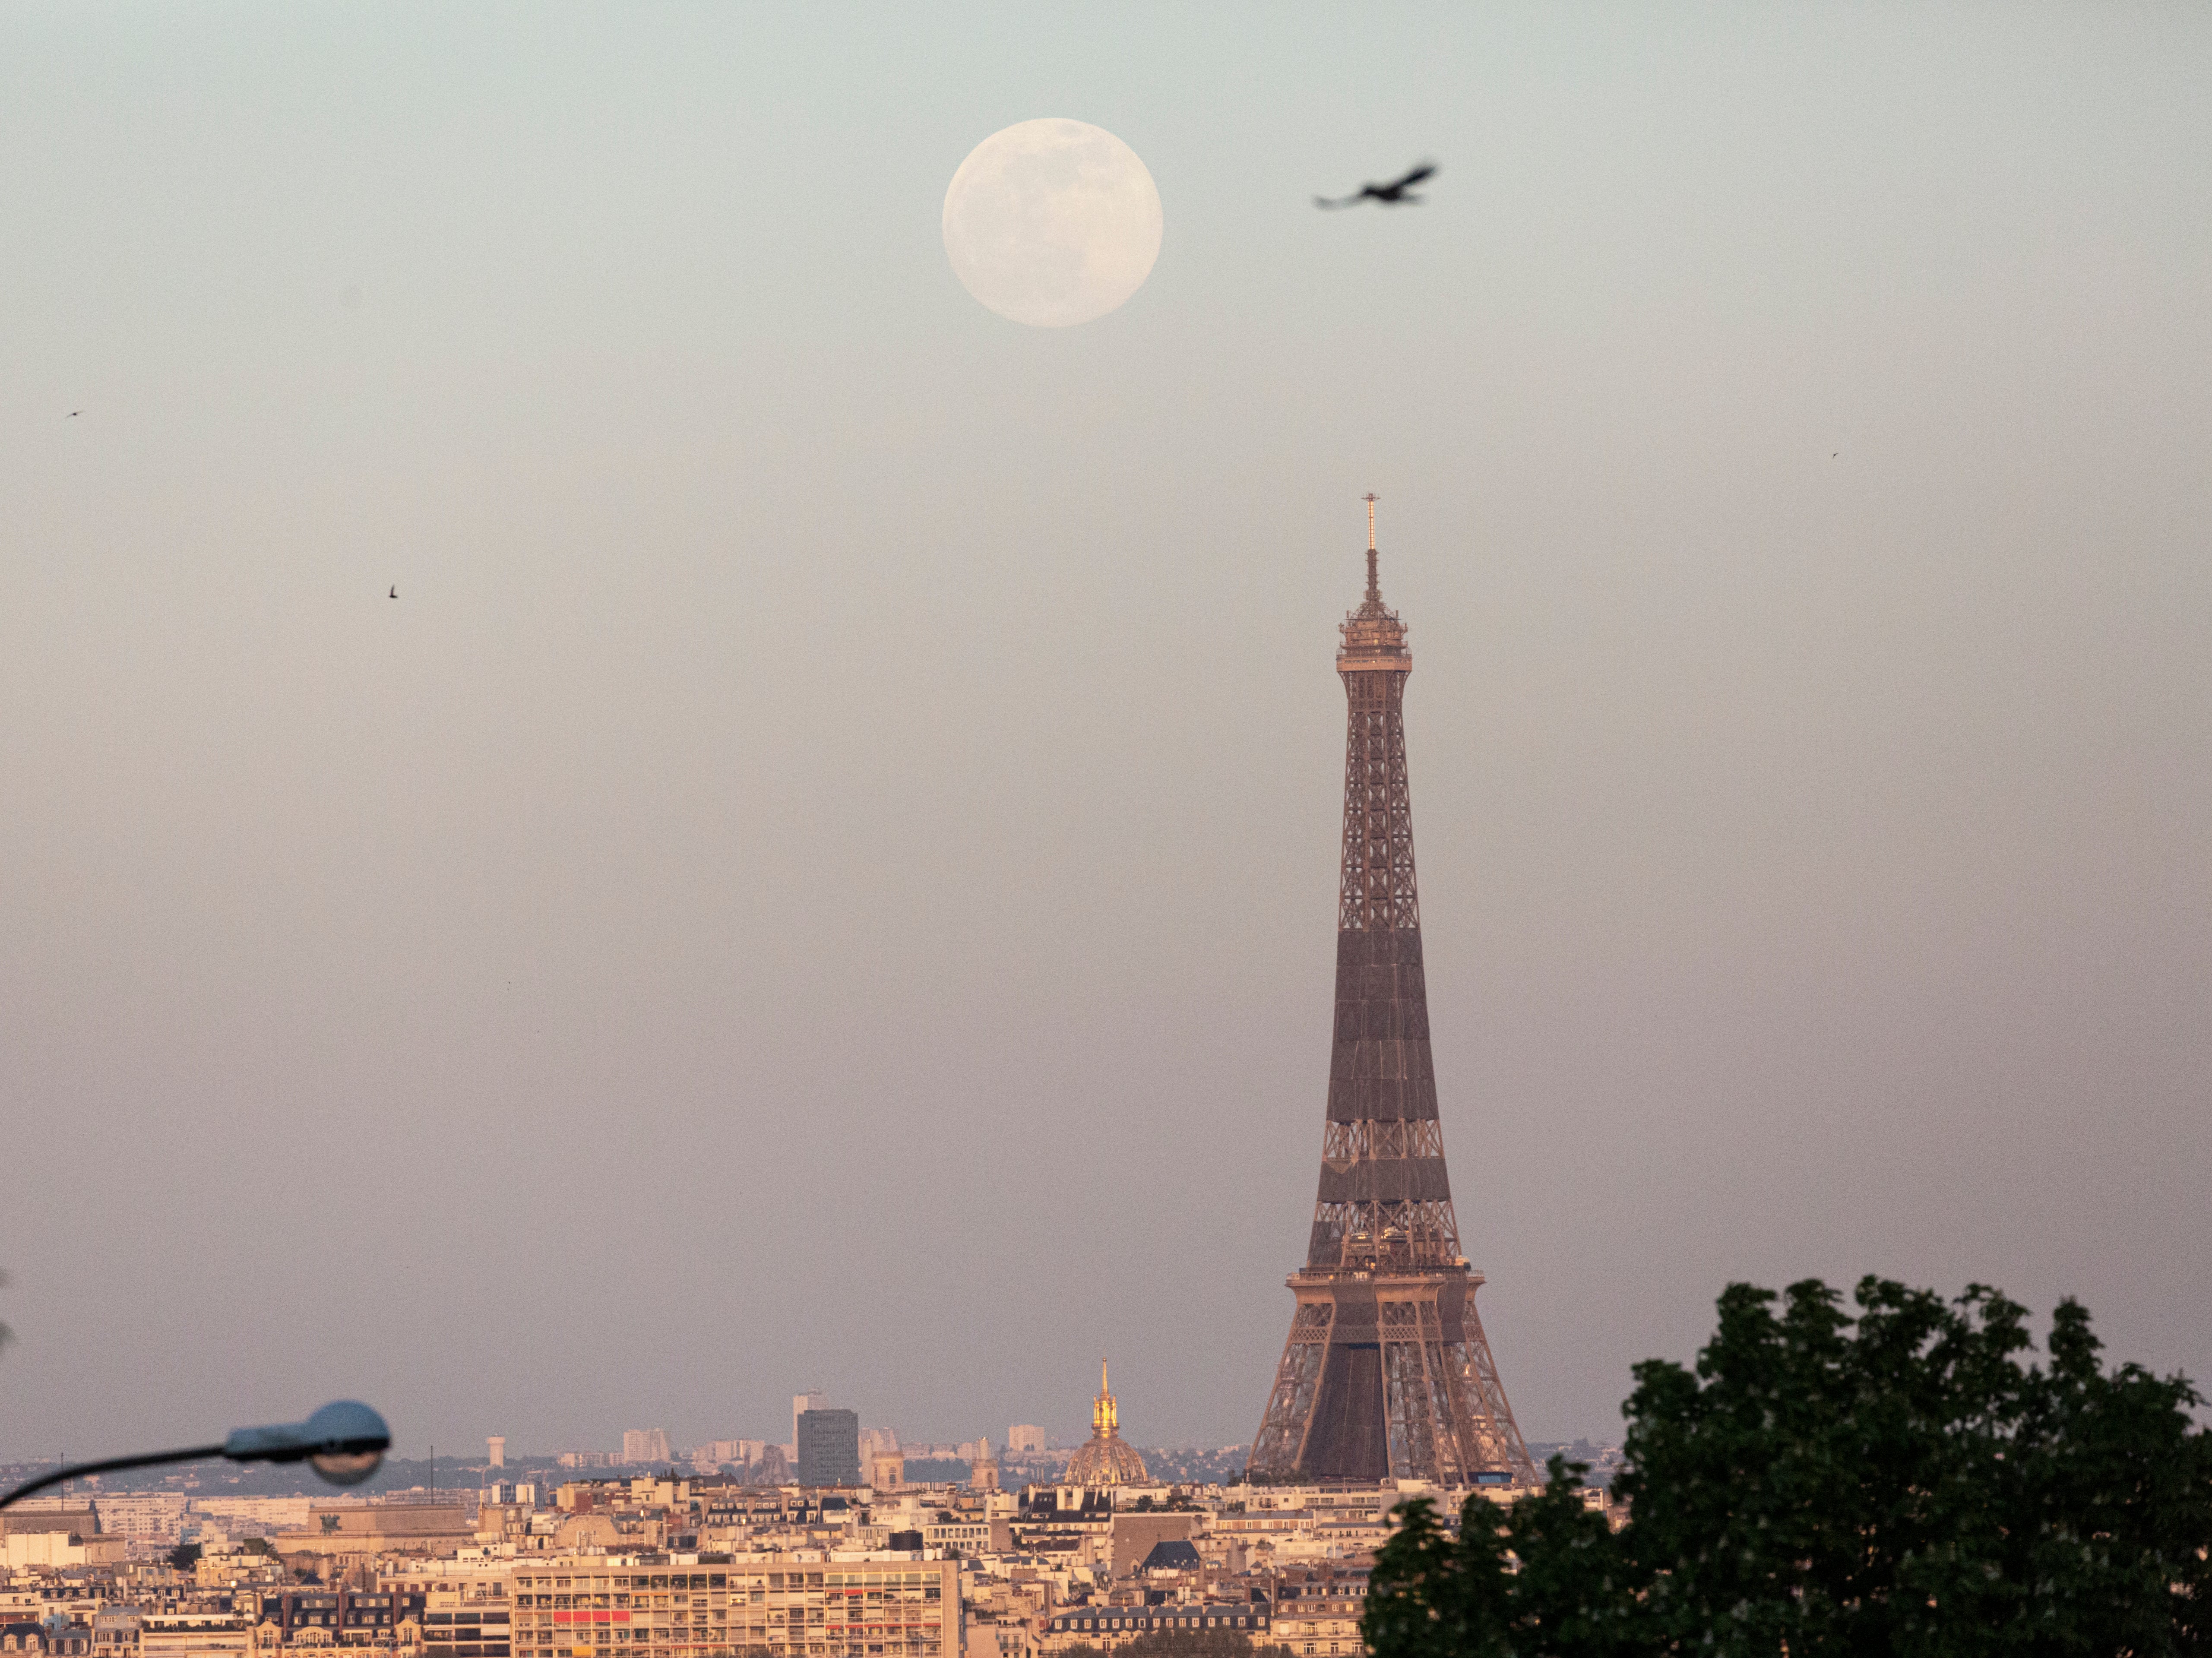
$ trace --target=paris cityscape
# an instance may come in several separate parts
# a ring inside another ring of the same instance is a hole
[[[2172,1655],[2212,1651],[2212,12],[1631,7],[1066,9],[167,4],[0,10],[0,1658],[1639,1658],[1651,1654]]]
[[[8,1565],[25,1570],[9,1649],[185,1657],[340,1643],[445,1658],[853,1651],[917,1658],[1112,1650],[1153,1636],[1318,1655],[1364,1650],[1360,1628],[1375,1556],[1407,1497],[1509,1504],[1544,1484],[1516,1421],[1474,1301],[1483,1279],[1462,1253],[1445,1166],[1429,1037],[1403,702],[1412,663],[1406,624],[1382,600],[1373,493],[1368,495],[1364,595],[1346,617],[1334,663],[1348,697],[1334,1011],[1319,1191],[1284,1355],[1252,1445],[1142,1454],[1125,1439],[1104,1359],[1084,1442],[1061,1448],[1038,1424],[1010,1424],[1000,1442],[909,1442],[814,1392],[793,1396],[788,1440],[725,1439],[677,1448],[665,1428],[624,1429],[619,1448],[508,1460],[505,1436],[488,1437],[483,1459],[454,1461],[441,1499],[434,1456],[416,1485],[354,1497],[246,1490],[246,1479],[171,1473],[155,1490],[93,1472],[68,1496],[67,1462],[0,1469],[13,1484],[56,1480],[64,1494],[24,1499],[4,1519]],[[1619,1446],[1534,1446],[1574,1467],[1577,1503],[1603,1515]],[[395,1485],[398,1461],[372,1475]]]

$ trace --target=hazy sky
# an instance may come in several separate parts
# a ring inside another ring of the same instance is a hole
[[[2172,6],[1571,7],[7,7],[0,21],[0,1457],[143,1449],[359,1395],[386,1412],[404,1449],[613,1448],[624,1427],[781,1437],[810,1386],[914,1439],[1081,1428],[1103,1351],[1137,1443],[1249,1441],[1280,1351],[1314,1196],[1328,1064],[1343,717],[1334,628],[1360,592],[1364,492],[1381,494],[1384,592],[1413,629],[1407,719],[1436,1055],[1456,1205],[1504,1380],[1530,1438],[1613,1433],[1634,1360],[1693,1351],[1726,1282],[1878,1274],[2087,1303],[2117,1356],[2212,1377],[2212,9]],[[939,243],[945,183],[984,136],[1040,115],[1103,125],[1144,158],[1165,205],[1158,266],[1125,309],[1073,331],[1024,330],[968,297]],[[1310,198],[1438,160],[1425,206],[1322,215]]]

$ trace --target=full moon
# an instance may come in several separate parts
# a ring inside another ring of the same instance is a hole
[[[983,140],[964,160],[951,180],[943,209],[943,235],[950,264],[976,301],[1003,317],[1035,327],[1063,327],[1090,321],[1117,309],[1142,286],[1157,260],[1164,234],[1161,203],[1153,179],[1139,158],[1120,138],[1099,127],[1068,118],[1038,118],[1012,125]]]

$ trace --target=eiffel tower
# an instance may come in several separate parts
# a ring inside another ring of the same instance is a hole
[[[1348,724],[1334,1039],[1319,1187],[1306,1264],[1286,1281],[1297,1299],[1289,1337],[1248,1467],[1255,1477],[1309,1479],[1422,1479],[1446,1486],[1471,1485],[1482,1474],[1531,1482],[1537,1477],[1503,1389],[1474,1303],[1484,1278],[1462,1252],[1446,1172],[1430,1048],[1401,705],[1412,665],[1403,624],[1381,599],[1370,493],[1365,600],[1345,622],[1336,664],[1348,695]]]

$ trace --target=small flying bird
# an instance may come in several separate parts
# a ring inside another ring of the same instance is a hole
[[[389,597],[393,599],[397,599],[397,593],[396,584],[391,589]]]
[[[82,411],[81,410],[71,410],[65,418],[76,418],[80,416]]]
[[[1340,198],[1314,197],[1316,206],[1324,209],[1338,209],[1356,205],[1364,200],[1371,199],[1385,206],[1419,203],[1424,197],[1407,193],[1411,188],[1432,176],[1437,170],[1434,164],[1423,162],[1394,182],[1380,185],[1370,181],[1357,193]]]

